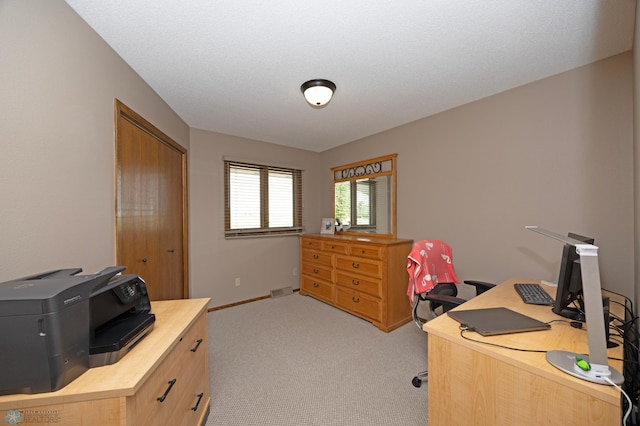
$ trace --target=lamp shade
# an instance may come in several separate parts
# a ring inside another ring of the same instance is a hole
[[[302,84],[301,90],[307,102],[312,106],[316,108],[320,108],[328,104],[336,90],[336,85],[332,82],[328,80],[318,79],[310,80]]]

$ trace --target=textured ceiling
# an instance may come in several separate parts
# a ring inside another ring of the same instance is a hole
[[[65,0],[68,4],[157,92],[189,126],[318,152],[631,49],[634,29],[635,0],[323,0],[260,0]],[[338,87],[332,102],[322,110],[308,107],[300,91],[300,84],[312,78],[331,79]]]

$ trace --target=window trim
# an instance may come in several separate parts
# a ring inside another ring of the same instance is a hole
[[[303,170],[296,168],[257,163],[245,161],[234,160],[223,158],[224,166],[224,205],[225,239],[236,238],[293,235],[298,235],[303,232],[302,201],[302,174]],[[260,171],[260,203],[261,207],[260,216],[261,228],[243,228],[231,229],[230,193],[230,171],[233,166],[243,167]],[[268,188],[268,179],[269,171],[273,171],[291,173],[293,180],[293,226],[281,227],[268,227],[268,205],[269,201]]]

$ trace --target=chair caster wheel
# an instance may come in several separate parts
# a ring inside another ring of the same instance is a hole
[[[421,387],[422,381],[419,377],[415,376],[412,380],[412,382],[413,386],[417,388]]]

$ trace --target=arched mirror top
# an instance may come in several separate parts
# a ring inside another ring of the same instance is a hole
[[[342,228],[341,234],[361,236],[365,234],[374,234],[374,236],[396,238],[396,162],[397,154],[388,155],[332,168],[333,185],[334,217],[339,221]]]

